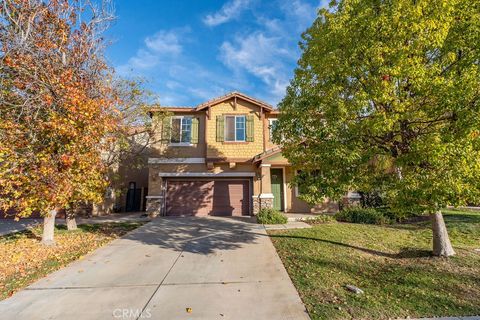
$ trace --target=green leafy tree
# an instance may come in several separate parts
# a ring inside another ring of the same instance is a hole
[[[454,254],[440,210],[448,205],[460,206],[471,202],[478,203],[480,196],[480,2],[460,0],[418,1],[345,0],[332,3],[329,9],[321,9],[315,22],[304,34],[300,45],[303,52],[293,79],[280,106],[282,112],[275,136],[282,143],[284,154],[294,166],[302,168],[303,172],[317,172],[309,177],[304,199],[314,202],[326,197],[338,199],[349,190],[355,189],[364,191],[383,190],[392,210],[411,210],[431,214],[433,234],[433,251],[435,255],[448,256]]]

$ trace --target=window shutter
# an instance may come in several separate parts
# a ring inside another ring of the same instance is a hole
[[[216,137],[218,142],[223,142],[224,140],[224,116],[222,115],[220,115],[216,117],[216,128],[217,132],[216,133]]]
[[[169,143],[170,139],[171,121],[171,117],[165,117],[162,121],[162,143]]]
[[[254,116],[252,115],[248,115],[246,118],[246,141],[249,142],[253,142],[254,140]]]
[[[194,144],[198,144],[199,140],[199,120],[198,118],[194,118],[192,119],[191,130],[191,143]]]

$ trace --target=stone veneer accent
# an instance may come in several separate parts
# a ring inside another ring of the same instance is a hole
[[[151,217],[155,217],[161,214],[163,201],[163,197],[159,196],[157,197],[147,197],[146,207],[146,211],[150,218]]]
[[[345,208],[359,206],[361,205],[361,195],[356,192],[348,192],[346,196],[342,198],[342,206]]]
[[[262,208],[273,208],[273,197],[266,197],[256,196],[252,196],[253,200],[253,215],[257,215]]]

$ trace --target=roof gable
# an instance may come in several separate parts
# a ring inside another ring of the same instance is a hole
[[[267,110],[268,111],[272,111],[274,108],[270,105],[262,101],[248,96],[239,92],[235,91],[228,94],[213,99],[200,104],[196,106],[195,110],[199,111],[212,106],[228,100],[233,98],[236,99],[241,99],[251,103]]]
[[[277,147],[272,148],[265,151],[257,155],[253,158],[253,162],[256,163],[257,163],[263,160],[278,154],[281,154],[282,150],[281,147],[277,146]]]
[[[218,97],[202,103],[194,107],[181,106],[154,106],[149,109],[149,113],[160,111],[168,111],[176,113],[186,113],[200,111],[204,110],[228,100],[233,99],[240,99],[244,101],[248,102],[263,109],[267,112],[273,114],[277,114],[280,112],[269,104],[260,100],[246,95],[237,91],[235,91],[219,97]]]

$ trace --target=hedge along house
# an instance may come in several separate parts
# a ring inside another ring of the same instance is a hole
[[[230,216],[239,216],[256,214],[262,207],[272,207],[280,211],[295,213],[334,211],[338,210],[338,204],[328,201],[312,206],[298,198],[299,192],[297,188],[292,188],[289,184],[296,172],[282,155],[281,149],[271,141],[271,129],[277,119],[279,112],[266,103],[238,92],[233,92],[193,107],[159,107],[150,109],[153,119],[159,112],[168,111],[172,115],[163,119],[161,129],[156,132],[158,143],[152,146],[148,163],[148,184],[147,211],[152,215],[178,216],[182,215],[205,216],[209,215]]]

